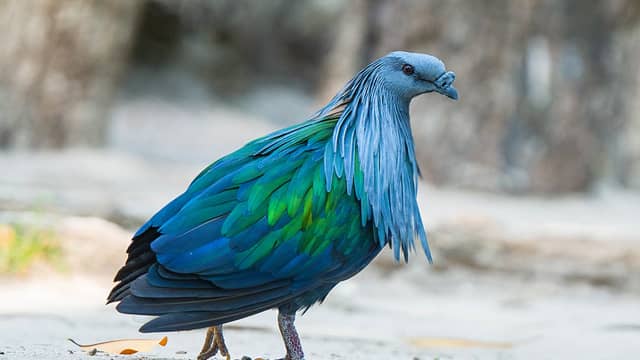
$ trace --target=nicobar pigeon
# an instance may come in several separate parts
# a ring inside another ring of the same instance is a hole
[[[115,277],[116,284],[108,297],[108,302],[119,302],[116,308],[121,313],[156,316],[141,327],[140,332],[160,332],[208,328],[204,345],[198,359],[203,360],[218,354],[230,358],[221,330],[224,324],[271,309],[278,309],[278,323],[286,350],[286,360],[302,360],[304,355],[294,323],[296,313],[324,300],[335,285],[361,271],[386,245],[392,249],[396,259],[407,258],[418,238],[430,263],[431,257],[416,198],[419,173],[409,119],[409,106],[412,98],[425,93],[436,92],[455,100],[459,96],[452,84],[456,76],[436,57],[424,54],[396,51],[376,60],[357,73],[331,101],[308,120],[257,139],[208,166],[192,182],[184,192],[166,205],[136,232],[127,250],[128,258]]]

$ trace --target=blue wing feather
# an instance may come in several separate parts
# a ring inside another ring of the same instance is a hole
[[[130,289],[132,293],[117,307],[122,312],[164,314],[178,311],[216,313],[218,320],[231,319],[237,314],[252,313],[266,306],[281,306],[287,302],[306,307],[323,298],[333,285],[325,282],[326,275],[335,282],[353,275],[361,262],[349,258],[355,255],[370,260],[381,248],[374,240],[372,223],[360,220],[361,208],[355,193],[362,194],[362,180],[356,176],[349,187],[357,187],[354,194],[348,193],[342,158],[337,156],[328,170],[335,174],[327,184],[325,154],[332,132],[332,119],[326,123],[307,124],[292,132],[276,134],[254,141],[238,151],[218,161],[200,173],[187,190],[155,215],[139,230],[158,228],[158,236],[149,244],[158,262]],[[172,317],[161,317],[144,329],[158,329],[160,325],[166,326]],[[213,298],[219,294],[222,300]]]

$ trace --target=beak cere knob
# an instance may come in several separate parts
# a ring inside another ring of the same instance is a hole
[[[459,96],[457,91],[452,85],[455,79],[455,73],[451,71],[447,71],[435,80],[435,84],[437,88],[437,92],[450,98],[454,100],[457,100]]]

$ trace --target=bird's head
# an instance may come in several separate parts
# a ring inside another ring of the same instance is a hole
[[[397,94],[404,98],[410,99],[418,95],[431,92],[436,92],[446,96],[454,100],[458,100],[458,91],[451,85],[455,79],[455,73],[451,71],[447,71],[443,62],[437,58],[431,55],[401,51],[396,51],[390,53],[376,61],[378,64],[379,78],[387,89],[389,91]]]

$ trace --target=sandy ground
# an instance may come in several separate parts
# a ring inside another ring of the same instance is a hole
[[[555,285],[510,277],[506,278],[461,272],[435,273],[424,265],[411,265],[386,275],[372,267],[355,278],[337,287],[324,304],[314,307],[297,321],[308,359],[538,359],[631,359],[640,356],[640,297],[580,286]],[[0,359],[80,359],[89,357],[65,339],[72,338],[82,344],[124,338],[155,338],[153,334],[140,335],[135,330],[145,321],[145,317],[120,315],[110,306],[102,305],[110,284],[106,278],[55,277],[45,280],[14,281],[4,282],[0,309]],[[277,358],[282,355],[283,349],[275,324],[275,311],[270,311],[232,324],[226,333],[227,343],[235,360],[243,356]],[[116,357],[98,353],[98,358],[163,359],[193,359],[202,343],[204,331],[169,333],[169,344],[148,354]]]

